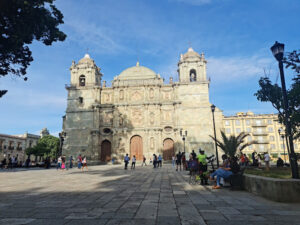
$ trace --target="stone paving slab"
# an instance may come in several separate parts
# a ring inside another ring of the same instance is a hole
[[[131,225],[139,224],[144,225],[170,224],[175,225],[217,225],[221,224],[240,225],[246,224],[264,225],[268,224],[277,225],[300,225],[300,204],[290,204],[273,202],[243,191],[231,191],[227,188],[212,191],[211,186],[192,185],[188,184],[189,177],[186,171],[176,171],[169,165],[154,170],[151,166],[143,167],[137,166],[135,171],[130,170],[124,171],[123,166],[113,165],[104,166],[90,166],[88,172],[82,172],[75,168],[64,172],[53,169],[47,170],[26,170],[0,171],[0,187],[0,224],[16,225],[27,224],[34,225],[97,224],[110,225],[114,224]]]

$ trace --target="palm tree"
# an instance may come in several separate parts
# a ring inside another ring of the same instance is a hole
[[[231,157],[235,156],[236,155],[238,150],[241,152],[242,152],[242,150],[246,148],[246,147],[257,143],[257,141],[253,141],[245,143],[245,138],[250,135],[250,134],[243,132],[241,132],[238,136],[232,135],[231,134],[228,138],[225,134],[225,132],[221,131],[222,141],[219,140],[210,135],[211,138],[216,141],[218,147],[220,147],[225,153]]]

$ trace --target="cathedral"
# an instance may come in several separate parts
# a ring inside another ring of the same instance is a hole
[[[121,162],[127,152],[131,158],[134,154],[138,160],[142,160],[143,156],[150,160],[153,154],[162,155],[165,160],[170,160],[173,155],[180,151],[190,152],[194,149],[197,153],[199,148],[203,148],[209,156],[215,153],[214,141],[208,135],[214,135],[211,105],[209,98],[209,83],[206,72],[206,62],[203,52],[201,56],[190,47],[185,54],[181,54],[178,64],[178,82],[174,82],[172,78],[167,82],[158,74],[149,68],[141,65],[137,62],[135,66],[126,69],[113,79],[111,87],[106,87],[106,81],[102,80],[101,70],[87,53],[78,63],[73,61],[70,69],[71,73],[71,82],[66,87],[68,95],[66,114],[63,118],[64,141],[63,146],[63,155],[70,156],[85,155],[92,162],[108,162],[112,160]],[[217,137],[222,126],[222,111],[217,107],[214,114]]]

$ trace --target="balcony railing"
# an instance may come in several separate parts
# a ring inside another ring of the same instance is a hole
[[[17,147],[17,150],[21,151],[22,149],[22,147]]]
[[[14,147],[13,146],[9,146],[8,149],[9,150],[14,150]]]
[[[262,121],[259,123],[258,123],[255,121],[254,121],[251,123],[252,127],[265,127],[269,125],[267,123]]]
[[[254,131],[253,134],[255,136],[265,136],[269,134],[265,131],[260,131],[262,132],[258,131]]]
[[[259,144],[268,144],[269,142],[269,140],[265,139],[259,139],[261,140],[256,139],[255,141]]]

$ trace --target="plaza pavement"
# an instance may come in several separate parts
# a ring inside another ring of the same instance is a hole
[[[11,172],[0,170],[0,224],[10,225],[29,224],[51,225],[70,224],[108,224],[120,224],[125,225],[130,224],[153,225],[151,224],[175,225],[180,224],[184,225],[195,224],[223,225],[234,224],[238,225],[249,224],[259,225],[264,224],[275,224],[295,225],[300,224],[300,204],[286,204],[272,202],[243,191],[230,191],[229,189],[211,190],[211,186],[203,187],[199,185],[189,185],[187,172],[177,172],[169,165],[154,170],[151,166],[143,167],[137,166],[135,170],[125,170],[119,165],[90,166],[88,172],[82,172],[75,168],[64,172],[53,169],[47,170],[43,169],[15,170]]]

